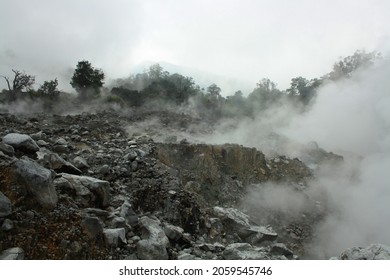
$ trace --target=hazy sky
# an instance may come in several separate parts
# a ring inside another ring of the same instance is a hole
[[[249,81],[254,86],[262,77],[269,77],[283,89],[287,87],[291,78],[301,75],[308,78],[314,78],[330,71],[333,63],[341,56],[351,55],[356,49],[377,50],[387,54],[390,44],[390,24],[388,18],[390,1],[386,0],[293,0],[241,0],[237,1],[221,0],[166,0],[162,1],[140,0],[33,0],[1,0],[0,31],[0,75],[11,75],[11,68],[18,69],[37,75],[38,82],[56,77],[60,78],[60,88],[68,88],[69,78],[78,60],[87,59],[95,66],[103,69],[109,78],[127,77],[134,66],[145,61],[162,61]],[[0,87],[6,87],[3,80]]]

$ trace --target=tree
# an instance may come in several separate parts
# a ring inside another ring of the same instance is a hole
[[[219,88],[215,83],[211,84],[207,89],[207,93],[213,96],[220,96],[221,90],[220,86]]]
[[[358,69],[363,67],[367,67],[375,63],[375,61],[381,58],[381,54],[377,52],[373,52],[367,53],[361,50],[357,50],[352,56],[348,56],[337,62],[333,66],[333,70],[325,77],[331,80],[337,80],[343,78],[350,78],[353,72],[354,72]]]
[[[293,78],[291,81],[290,87],[286,90],[290,97],[294,98],[297,97],[299,101],[300,101],[305,105],[309,104],[313,97],[315,97],[317,88],[322,84],[322,80],[320,79],[313,79],[309,81],[307,79],[300,76],[300,77]]]
[[[45,81],[43,85],[39,88],[37,92],[39,96],[53,100],[58,98],[60,92],[57,87],[58,87],[58,81],[56,77],[54,80],[49,81]]]
[[[12,101],[16,100],[17,96],[17,94],[19,94],[23,92],[30,92],[32,89],[32,87],[35,82],[35,76],[29,75],[23,72],[21,72],[17,70],[12,69],[13,74],[14,72],[14,77],[12,83],[11,82],[9,77],[3,76],[2,76],[5,80],[7,84],[8,88],[8,92],[10,101]]]
[[[148,72],[150,79],[155,80],[157,80],[161,79],[166,78],[169,76],[169,72],[168,71],[164,71],[163,67],[157,63],[152,65],[149,68],[149,72]]]
[[[90,62],[83,60],[84,61],[79,61],[77,65],[70,83],[75,90],[79,93],[79,97],[83,100],[89,99],[89,98],[98,96],[101,88],[105,82],[103,82],[105,75],[101,69],[96,69],[92,67]]]
[[[264,110],[276,104],[280,101],[283,96],[283,92],[278,89],[275,83],[268,78],[264,78],[257,83],[257,87],[249,95],[247,100],[251,105],[254,110],[261,109],[259,110]]]

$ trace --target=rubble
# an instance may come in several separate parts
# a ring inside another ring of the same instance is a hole
[[[261,151],[233,144],[215,145],[195,144],[174,134],[174,127],[179,128],[180,133],[197,129],[203,133],[212,130],[210,124],[202,124],[200,120],[172,113],[142,113],[122,114],[106,111],[69,116],[49,115],[35,115],[34,120],[0,113],[0,136],[4,139],[0,143],[0,259],[176,259],[180,260],[201,259],[298,259],[294,246],[299,247],[303,239],[286,238],[287,223],[276,227],[256,222],[253,216],[240,208],[241,199],[247,194],[250,185],[267,182],[282,182],[305,185],[313,174],[301,160],[282,157],[268,159]],[[156,114],[162,121],[171,134],[169,138],[159,132],[146,129],[142,131],[136,124]]]

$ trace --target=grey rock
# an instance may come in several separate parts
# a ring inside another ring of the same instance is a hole
[[[244,228],[240,231],[239,235],[252,245],[257,245],[262,243],[265,241],[274,241],[277,239],[278,235],[271,227],[257,226],[252,226],[248,228]]]
[[[45,137],[45,133],[44,135],[43,131],[40,131],[36,133],[30,135],[31,137],[32,138],[37,141],[43,139]]]
[[[50,144],[43,140],[37,140],[36,143],[41,147],[45,147],[49,145]]]
[[[39,150],[39,146],[37,144],[29,135],[16,133],[10,133],[3,137],[3,142],[17,149],[27,152],[35,152]]]
[[[131,230],[131,226],[126,222],[125,218],[121,217],[114,216],[110,222],[111,227],[114,228],[124,228],[126,232],[126,233]]]
[[[109,165],[104,165],[100,167],[99,168],[97,172],[103,175],[106,175],[110,173],[110,169]]]
[[[114,229],[104,229],[103,232],[105,237],[106,243],[108,247],[116,247],[121,246],[127,243],[126,238],[125,228],[116,228]]]
[[[99,218],[95,217],[86,217],[82,220],[81,224],[83,231],[88,237],[91,240],[96,240],[100,238],[98,237],[101,237],[103,232],[103,228],[102,223]]]
[[[5,219],[1,227],[1,230],[4,231],[9,231],[13,229],[14,228],[14,224],[13,224],[12,220],[8,219]]]
[[[61,153],[65,153],[69,152],[69,148],[68,145],[54,145],[56,146],[52,146],[54,147],[52,148],[54,152]]]
[[[339,259],[344,260],[390,260],[390,247],[382,244],[372,244],[366,247],[353,247],[345,251],[340,255]]]
[[[171,240],[176,241],[180,240],[183,236],[183,234],[184,230],[180,227],[168,224],[165,224],[164,231],[167,237]]]
[[[131,164],[131,171],[134,172],[138,170],[138,165],[137,161],[133,161]]]
[[[182,253],[178,255],[177,259],[180,260],[192,260],[196,259],[196,256],[188,253]]]
[[[121,205],[120,210],[120,216],[124,218],[129,225],[134,226],[138,224],[138,221],[139,219],[137,215],[132,208],[130,202],[126,201]]]
[[[53,175],[51,171],[43,167],[34,161],[27,159],[18,159],[13,165],[13,171],[21,185],[23,185],[27,190],[34,198],[43,208],[51,209],[56,207],[58,201],[58,197],[55,189],[53,183]]]
[[[140,240],[137,244],[137,257],[142,260],[167,260],[168,258],[168,254],[166,248],[166,246],[154,240],[148,239],[146,240]]]
[[[11,203],[9,199],[1,192],[0,193],[0,218],[3,217],[5,217],[11,214],[12,212]]]
[[[134,150],[130,150],[124,157],[124,159],[128,161],[131,161],[135,160],[138,155],[137,154]]]
[[[271,254],[280,255],[282,255],[289,259],[293,259],[294,255],[293,251],[289,249],[288,249],[286,245],[282,243],[276,243],[272,245],[270,251]]]
[[[65,160],[57,154],[52,152],[45,148],[41,148],[37,153],[37,158],[38,162],[44,166],[44,167],[52,169],[56,171],[57,172],[61,172],[79,175],[83,172]]]
[[[253,247],[253,246],[247,243],[234,243],[227,246],[223,253],[223,258],[227,260],[265,260],[269,259],[267,252],[264,248]]]
[[[23,260],[24,258],[24,250],[18,247],[14,247],[9,249],[8,249],[1,252],[0,256],[0,260]]]
[[[67,145],[68,143],[64,138],[60,138],[56,140],[54,144],[55,145]]]
[[[13,155],[14,157],[14,148],[12,146],[2,142],[0,142],[0,151],[4,153],[4,154],[12,157]]]
[[[78,168],[81,169],[85,169],[89,168],[89,166],[86,159],[80,156],[76,156],[73,160],[73,164]]]
[[[64,173],[61,173],[62,178],[68,181],[70,187],[75,190],[77,196],[84,196],[88,197],[93,201],[100,207],[107,207],[109,202],[109,182],[97,179],[92,177],[86,176],[81,176]],[[65,186],[64,181],[63,180],[62,185]]]
[[[144,239],[149,239],[154,240],[163,245],[163,246],[167,246],[169,243],[169,241],[164,231],[160,225],[160,221],[156,219],[153,219],[145,216],[139,219],[139,225],[142,233],[141,236]]]

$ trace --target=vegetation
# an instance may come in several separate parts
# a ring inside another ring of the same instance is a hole
[[[70,82],[78,94],[78,99],[87,103],[91,101],[109,104],[116,104],[121,107],[135,108],[148,105],[156,109],[169,108],[189,108],[199,116],[213,121],[224,118],[254,117],[269,109],[289,103],[300,111],[308,110],[316,97],[318,88],[322,85],[342,79],[348,79],[358,70],[374,64],[381,56],[375,52],[367,53],[363,51],[356,51],[353,55],[342,58],[334,64],[331,72],[319,78],[309,79],[299,76],[292,79],[289,88],[281,91],[274,82],[267,78],[262,78],[257,84],[253,91],[246,96],[239,90],[233,94],[225,97],[221,95],[222,90],[218,85],[213,83],[205,89],[200,88],[191,77],[187,77],[177,73],[171,74],[158,64],[151,65],[147,71],[130,76],[124,79],[117,79],[111,89],[103,89],[105,73],[100,69],[94,68],[89,61],[83,60],[78,62]],[[34,92],[35,76],[16,70],[11,70],[14,74],[13,80],[3,75],[8,87],[3,90],[3,102],[13,102],[21,98],[29,97],[33,99],[43,100],[44,108],[52,111],[53,104],[62,102],[60,97],[64,95],[58,88],[58,79],[46,81]]]

